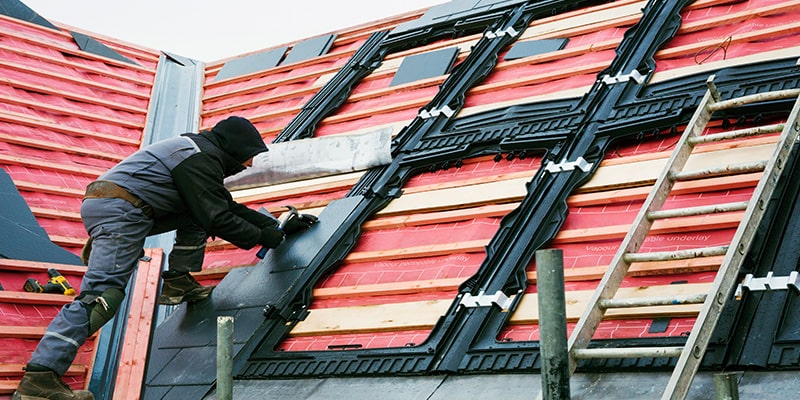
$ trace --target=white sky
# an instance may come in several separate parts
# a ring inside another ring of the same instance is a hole
[[[331,32],[448,2],[448,0],[282,0],[21,0],[29,7],[48,20],[158,50],[166,51],[201,61],[210,62]]]

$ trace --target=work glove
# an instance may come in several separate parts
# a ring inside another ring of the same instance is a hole
[[[294,214],[289,216],[287,220],[282,224],[282,228],[285,234],[290,235],[304,231],[309,229],[314,223],[318,222],[318,218],[311,214]]]
[[[284,238],[284,232],[279,228],[275,225],[271,225],[264,228],[261,231],[259,242],[262,246],[269,248],[275,248],[283,242]]]

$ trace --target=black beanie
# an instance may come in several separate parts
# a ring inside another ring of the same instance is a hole
[[[211,133],[217,138],[220,146],[224,151],[232,156],[237,162],[242,163],[260,153],[268,151],[268,150],[260,134],[255,126],[246,118],[235,116],[231,116],[219,122],[211,129]]]

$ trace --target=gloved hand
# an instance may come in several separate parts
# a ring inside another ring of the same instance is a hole
[[[304,231],[309,229],[314,223],[318,222],[318,218],[311,214],[291,214],[288,218],[282,225],[284,233],[290,235]]]
[[[284,232],[275,225],[270,225],[270,226],[263,228],[261,232],[259,243],[265,247],[270,248],[275,248],[283,242],[284,238]]]

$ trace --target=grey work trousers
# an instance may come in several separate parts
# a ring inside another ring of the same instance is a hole
[[[204,255],[205,245],[208,235],[187,217],[179,216],[154,220],[149,218],[139,209],[122,199],[93,199],[85,199],[81,208],[81,216],[85,227],[93,241],[87,269],[80,286],[80,293],[91,292],[99,294],[110,288],[125,289],[139,259],[147,236],[177,230],[175,246],[167,259],[171,270],[185,272],[201,270]],[[31,357],[30,362],[52,369],[60,376],[64,374],[75,359],[79,347],[84,344],[89,334],[89,307],[78,299],[64,306],[51,322]]]

